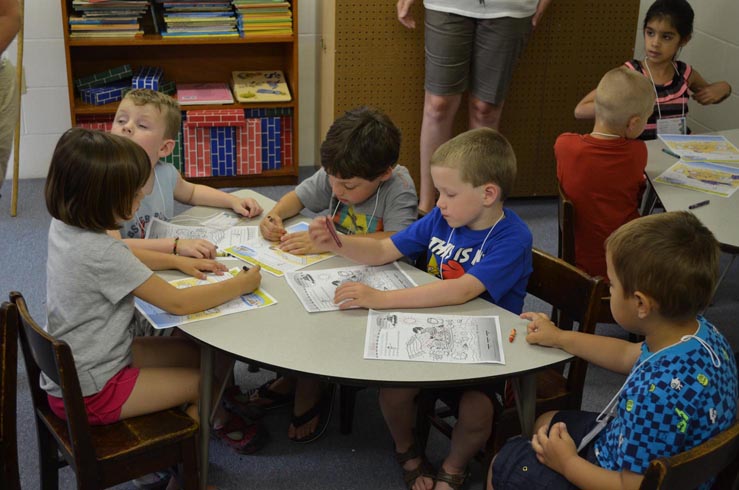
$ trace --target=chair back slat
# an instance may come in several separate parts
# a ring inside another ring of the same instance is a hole
[[[601,299],[606,291],[606,285],[600,277],[592,277],[561,259],[552,256],[534,247],[532,254],[533,271],[527,287],[528,293],[552,305],[558,313],[558,318],[568,320],[559,322],[560,328],[574,328],[571,319],[577,322],[579,331],[591,334],[595,331]],[[569,363],[566,386],[571,395],[570,408],[579,409],[588,366],[585,360],[577,358]]]
[[[10,490],[16,490],[20,488],[17,446],[16,412],[17,400],[17,309],[12,303],[4,302],[0,310],[0,477],[3,482],[3,488]]]
[[[568,263],[574,265],[575,263],[575,245],[574,224],[575,214],[573,202],[568,199],[560,185],[558,188],[559,193],[558,212],[558,235],[559,257]]]
[[[41,371],[61,387],[67,419],[67,426],[72,447],[72,453],[64,456],[74,468],[79,477],[80,472],[94,472],[97,465],[84,403],[71,348],[65,342],[57,340],[42,329],[32,318],[27,308],[25,301],[20,293],[12,292],[11,299],[17,308],[21,327],[19,333],[31,392],[36,411],[43,417],[55,416],[50,410],[46,392],[39,387],[39,376]]]
[[[713,487],[717,489],[731,488],[737,477],[739,470],[739,422],[735,422],[732,426],[703,443],[691,449],[668,458],[661,458],[651,461],[639,490],[657,490],[661,489],[680,490],[694,489],[706,481],[708,477],[718,475]]]

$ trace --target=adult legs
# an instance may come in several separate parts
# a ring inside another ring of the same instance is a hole
[[[451,95],[436,95],[425,91],[424,106],[420,139],[420,180],[419,209],[425,212],[431,211],[435,207],[436,193],[430,171],[430,159],[435,150],[443,143],[451,138],[453,122],[461,101],[461,94]]]
[[[498,130],[504,103],[502,100],[499,104],[492,104],[482,100],[470,94],[468,100],[468,110],[469,128],[472,129],[483,127],[488,127]]]
[[[415,444],[414,431],[416,420],[416,405],[415,400],[419,390],[410,388],[382,388],[379,392],[379,404],[389,430],[394,441],[396,453],[401,454],[406,452]],[[418,477],[413,485],[413,490],[431,490],[434,486],[433,479],[424,477]],[[422,463],[422,458],[420,454],[418,457],[408,460],[403,465],[404,470],[409,471],[420,467]]]

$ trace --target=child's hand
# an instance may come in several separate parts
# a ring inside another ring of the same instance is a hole
[[[532,438],[532,447],[536,454],[538,461],[560,474],[564,475],[567,466],[572,458],[578,458],[576,445],[574,441],[567,431],[566,425],[562,422],[559,422],[550,427],[542,426],[539,430]]]
[[[546,314],[542,313],[525,312],[520,315],[520,317],[531,321],[527,326],[527,332],[526,341],[531,344],[535,344],[553,347],[559,347],[558,337],[561,330],[554,325]]]
[[[310,238],[308,231],[303,231],[283,235],[280,239],[281,244],[279,245],[279,249],[283,251],[298,255],[302,255],[315,253],[319,253],[322,251],[315,247]]]
[[[216,246],[207,240],[201,239],[179,239],[176,250],[177,254],[188,257],[214,259],[216,256]]]
[[[250,293],[257,289],[261,281],[261,268],[258,266],[249,267],[249,270],[243,270],[233,279],[238,282],[241,288],[240,294],[245,294]]]
[[[211,272],[217,275],[223,275],[228,269],[225,264],[209,259],[197,259],[189,257],[185,257],[177,256],[177,266],[178,270],[193,277],[200,279],[205,279],[206,275],[205,272]]]
[[[308,232],[311,240],[317,249],[325,251],[335,251],[339,249],[338,245],[329,231],[327,224],[327,220],[332,219],[327,216],[322,216],[314,219],[309,226]]]
[[[267,214],[262,220],[259,225],[261,234],[266,240],[273,241],[278,241],[286,232],[283,225],[282,219],[278,215]]]
[[[359,307],[381,309],[382,307],[381,303],[383,292],[359,282],[347,282],[338,286],[335,292],[334,303],[339,305],[340,309],[346,309]]]
[[[693,93],[693,99],[703,105],[711,105],[720,102],[730,94],[730,88],[728,94],[726,89],[720,84],[719,83],[708,85]]]
[[[256,200],[252,198],[246,198],[242,199],[238,199],[232,203],[232,210],[238,214],[248,218],[252,218],[261,214],[263,210]]]

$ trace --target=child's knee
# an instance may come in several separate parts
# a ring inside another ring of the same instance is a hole
[[[418,394],[420,390],[401,388],[381,388],[379,391],[380,402],[384,404],[385,406],[390,407],[402,406],[413,403],[415,398]]]
[[[479,425],[491,426],[494,413],[494,406],[492,400],[485,394],[479,391],[472,390],[464,392],[460,400],[459,407],[459,414],[461,419],[463,417],[478,421]]]

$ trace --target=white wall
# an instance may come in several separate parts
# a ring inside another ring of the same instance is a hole
[[[719,105],[703,106],[691,100],[689,115],[689,126],[695,132],[706,132],[739,127],[739,31],[736,27],[736,22],[739,18],[739,2],[735,0],[714,0],[710,1],[692,0],[691,5],[695,11],[694,32],[692,38],[682,51],[680,59],[690,64],[709,82],[724,80],[732,86],[733,94]],[[635,56],[641,59],[644,55],[644,47],[642,29],[644,15],[654,0],[641,0],[639,20],[635,45]]]
[[[22,96],[20,178],[38,178],[46,176],[53,149],[60,135],[70,127],[70,114],[68,102],[65,61],[61,17],[61,2],[57,0],[33,0],[25,2],[24,62],[27,92]],[[318,28],[316,12],[319,0],[300,0],[298,10],[299,27],[300,75],[299,85],[300,99],[299,141],[300,164],[311,166],[315,163],[317,116],[316,99]],[[18,44],[14,41],[5,53],[15,63]],[[12,156],[7,178],[12,175]]]

